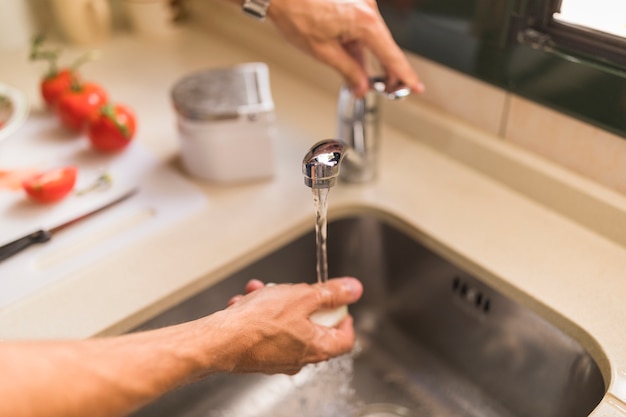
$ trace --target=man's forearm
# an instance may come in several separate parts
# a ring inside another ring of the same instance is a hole
[[[307,363],[318,362],[349,351],[354,343],[354,330],[349,316],[335,328],[319,326],[309,320],[311,314],[321,309],[333,308],[356,302],[362,294],[362,285],[354,278],[332,279],[323,285],[293,284],[259,288],[242,297],[236,297],[228,308],[197,320],[156,330],[108,338],[56,341],[0,341],[0,416],[23,417],[114,417],[125,415],[179,385],[218,372],[294,373]]]
[[[212,338],[208,326],[199,327],[196,322],[155,331],[133,334],[115,338],[103,338],[75,341],[10,342],[0,343],[0,367],[2,374],[0,381],[0,392],[3,399],[0,403],[0,415],[16,417],[29,416],[58,416],[69,417],[122,416],[175,387],[191,379],[208,374],[218,369],[212,365],[204,352],[213,349],[206,346]]]

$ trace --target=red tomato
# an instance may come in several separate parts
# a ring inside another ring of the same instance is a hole
[[[61,200],[71,192],[75,185],[78,169],[74,166],[66,166],[68,167],[58,168],[42,173],[37,174],[26,179],[22,182],[22,186],[26,193],[34,200],[41,203],[53,203]]]
[[[107,102],[108,96],[105,90],[97,84],[87,82],[74,87],[69,91],[61,95],[58,102],[57,110],[61,121],[63,125],[75,131],[80,131],[84,130],[91,116],[91,114]]]
[[[41,81],[40,87],[42,96],[45,102],[48,106],[53,108],[56,107],[58,101],[61,95],[71,90],[73,85],[79,83],[79,77],[77,73],[70,69],[63,69],[63,70],[49,74]]]
[[[88,129],[88,135],[92,145],[97,150],[105,152],[119,152],[128,146],[134,136],[136,129],[136,119],[133,111],[127,107],[119,104],[106,104],[100,108],[98,112],[93,114]]]

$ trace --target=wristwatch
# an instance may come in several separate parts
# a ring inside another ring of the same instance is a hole
[[[248,15],[260,20],[265,20],[267,12],[270,2],[270,0],[244,0],[243,5],[243,12]]]

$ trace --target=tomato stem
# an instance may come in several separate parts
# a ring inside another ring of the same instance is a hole
[[[101,55],[100,51],[96,50],[90,50],[76,59],[71,66],[71,70],[74,71],[78,70],[84,63],[94,61],[99,59]]]
[[[42,49],[45,41],[45,37],[43,34],[34,35],[31,45],[30,60],[34,61],[41,60],[47,61],[49,64],[49,68],[46,77],[52,77],[58,74],[59,70],[58,65],[58,60],[62,51],[60,48],[54,49]],[[85,63],[99,59],[101,55],[99,51],[95,50],[91,50],[80,56],[74,61],[70,67],[70,69],[73,74]]]
[[[115,125],[121,132],[125,138],[129,138],[131,134],[129,127],[127,125],[120,122],[115,112],[114,104],[109,103],[101,108],[101,113],[115,124]]]
[[[60,48],[52,50],[53,49],[43,50],[41,49],[43,44],[45,40],[45,36],[41,34],[34,36],[31,45],[30,60],[34,61],[39,60],[43,60],[49,62],[49,68],[46,77],[51,77],[55,76],[58,72],[58,66],[57,64],[59,56],[62,53]]]
[[[90,192],[98,190],[102,190],[107,189],[112,185],[113,179],[111,175],[107,172],[104,172],[91,184],[84,188],[76,192],[76,196],[81,196]]]

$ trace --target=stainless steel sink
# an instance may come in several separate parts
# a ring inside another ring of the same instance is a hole
[[[192,417],[317,417],[388,416],[572,417],[587,416],[601,400],[606,390],[598,365],[579,343],[534,312],[498,292],[375,215],[332,220],[328,227],[329,276],[353,275],[363,280],[365,291],[362,300],[351,308],[358,334],[357,348],[352,354],[320,365],[307,367],[295,377],[280,375],[216,375],[168,394],[136,413],[134,417],[186,416]],[[309,233],[143,325],[139,329],[152,328],[195,318],[223,308],[232,295],[240,292],[249,278],[278,282],[315,281],[315,241],[313,233]],[[367,404],[377,404],[377,411],[365,412]]]

